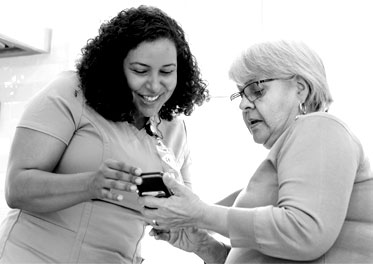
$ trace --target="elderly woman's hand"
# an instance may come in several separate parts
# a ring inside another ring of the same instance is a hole
[[[148,222],[154,226],[160,229],[180,228],[190,226],[197,226],[203,218],[206,204],[200,200],[198,196],[193,193],[189,188],[179,183],[169,175],[165,174],[163,178],[164,183],[173,191],[174,195],[168,198],[158,198],[150,196],[139,197],[139,203],[144,206],[143,212],[142,212]],[[146,209],[148,208],[156,208],[154,209]]]
[[[150,235],[155,237],[155,239],[159,240],[163,240],[180,249],[197,254],[206,263],[224,263],[229,252],[230,248],[217,240],[204,229],[199,229],[195,227],[185,227],[185,228],[166,230],[161,230],[154,228],[150,231]]]
[[[163,240],[178,248],[188,252],[197,252],[201,247],[206,246],[203,244],[207,241],[208,233],[204,230],[200,230],[194,227],[185,227],[185,228],[166,230],[161,230],[154,228],[150,231],[150,236],[153,236],[157,240]]]

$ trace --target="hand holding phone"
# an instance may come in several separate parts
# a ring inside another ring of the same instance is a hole
[[[138,190],[138,194],[141,196],[145,196],[148,195],[158,197],[166,197],[166,198],[172,195],[172,191],[164,184],[163,179],[163,172],[146,172],[148,173],[143,173],[139,176],[143,179],[142,184],[137,186]]]

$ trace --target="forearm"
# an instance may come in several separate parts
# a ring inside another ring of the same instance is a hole
[[[92,172],[73,174],[56,174],[33,169],[25,170],[16,175],[12,175],[13,179],[11,181],[7,180],[6,196],[8,204],[11,208],[17,208],[35,212],[50,212],[60,210],[94,198],[89,190],[89,181],[92,176]]]
[[[230,236],[229,235],[228,231],[227,218],[229,207],[222,206],[218,205],[211,205],[203,203],[203,210],[202,218],[197,221],[197,224],[199,228],[210,230],[218,233],[226,237]]]

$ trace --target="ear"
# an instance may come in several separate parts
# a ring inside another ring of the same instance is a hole
[[[297,75],[295,78],[297,90],[297,95],[299,99],[300,102],[305,102],[310,92],[310,88],[308,82],[302,77]]]

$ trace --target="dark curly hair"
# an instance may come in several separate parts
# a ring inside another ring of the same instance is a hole
[[[190,115],[194,109],[195,104],[200,105],[209,98],[209,93],[206,87],[206,83],[202,80],[199,68],[195,59],[191,52],[183,30],[175,20],[171,18],[160,9],[143,5],[136,8],[131,8],[123,10],[115,17],[101,25],[98,36],[88,41],[86,46],[82,50],[82,56],[76,65],[80,81],[80,86],[86,99],[86,103],[106,119],[114,121],[125,121],[132,122],[135,109],[131,91],[127,83],[123,68],[123,62],[130,50],[135,49],[141,42],[150,42],[162,38],[167,38],[174,42],[177,50],[177,85],[171,97],[162,107],[159,113],[160,118],[170,121],[176,116],[180,114]]]

